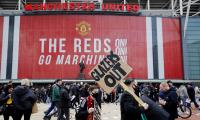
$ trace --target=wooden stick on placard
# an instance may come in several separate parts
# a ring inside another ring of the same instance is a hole
[[[130,93],[133,97],[139,104],[139,105],[144,106],[145,103],[132,91],[124,84],[122,80],[121,79],[118,83],[121,85],[124,90]]]

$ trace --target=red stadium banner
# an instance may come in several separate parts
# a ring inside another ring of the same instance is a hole
[[[153,19],[150,17],[126,16],[102,15],[43,15],[39,16],[20,16],[19,43],[19,51],[17,55],[18,56],[17,65],[13,64],[17,69],[13,75],[17,75],[18,79],[24,78],[41,79],[53,79],[57,78],[70,79],[79,79],[79,63],[83,60],[86,68],[84,71],[85,79],[92,79],[88,75],[89,71],[105,57],[112,50],[114,53],[119,55],[123,61],[129,64],[133,70],[128,77],[140,79],[183,79],[181,42],[180,21],[177,19],[170,19],[157,18],[157,26],[157,30],[155,29],[156,25],[153,25]],[[154,39],[158,39],[156,45]],[[158,56],[158,60],[154,59]],[[154,51],[157,49],[158,53]],[[158,78],[155,77],[157,73]],[[155,33],[155,32],[157,32],[157,37]]]
[[[74,79],[78,78],[79,74],[79,63],[83,60],[85,64],[86,68],[84,71],[86,79],[89,79],[88,72],[112,50],[117,54],[135,70],[129,76],[135,78],[147,79],[146,44],[146,32],[145,17],[123,16],[105,16],[69,15],[68,16],[62,15],[57,15],[55,16],[51,15],[49,16],[21,16],[20,27],[19,57],[18,72],[18,78],[39,78],[43,79],[50,78],[61,78]]]
[[[165,69],[164,67],[165,74],[165,78],[167,79],[178,78],[182,78],[183,74],[182,56],[181,41],[180,43],[181,38],[180,33],[181,33],[181,29],[179,19],[177,19],[163,18],[163,40],[165,44],[164,45],[164,57],[165,55],[164,63]],[[171,71],[172,69],[173,71],[173,72]]]

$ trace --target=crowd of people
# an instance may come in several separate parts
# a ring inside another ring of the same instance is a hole
[[[76,112],[75,116],[76,120],[94,120],[100,120],[100,115],[97,109],[101,109],[101,103],[107,103],[120,104],[121,116],[121,120],[161,120],[174,120],[178,117],[177,108],[178,103],[181,101],[183,105],[190,106],[192,101],[197,109],[200,109],[200,108],[197,102],[200,98],[200,91],[198,87],[190,83],[174,86],[171,81],[153,84],[149,83],[137,84],[137,82],[132,79],[128,79],[124,82],[128,87],[132,91],[141,98],[144,104],[139,104],[135,98],[127,91],[118,86],[109,94],[105,93],[97,84],[90,85],[86,83],[82,84],[78,83],[73,83],[71,84],[65,83],[60,79],[55,80],[55,82],[46,86],[38,87],[34,87],[31,81],[27,79],[21,79],[21,85],[16,86],[11,82],[4,85],[0,85],[0,114],[1,112],[5,120],[9,120],[9,117],[11,117],[15,120],[20,120],[24,114],[24,120],[29,120],[32,112],[32,108],[35,103],[50,103],[49,107],[44,113],[44,120],[51,120],[52,115],[56,115],[58,120],[70,120],[70,108],[74,108]]]
[[[30,117],[32,112],[32,108],[34,104],[37,100],[37,96],[35,94],[31,89],[30,86],[32,86],[32,85],[31,81],[27,79],[23,79],[22,81],[21,79],[21,85],[18,86],[14,88],[12,82],[10,82],[2,88],[1,87],[0,101],[1,111],[3,115],[4,119],[5,120],[9,120],[10,115],[11,116],[13,120],[21,120],[22,118],[22,116],[24,116],[24,120],[30,120]]]

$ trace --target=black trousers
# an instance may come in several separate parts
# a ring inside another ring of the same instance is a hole
[[[198,108],[199,106],[196,101],[196,100],[195,96],[191,98],[191,102],[194,102],[195,107]]]
[[[60,114],[58,114],[58,120],[69,120],[70,113],[69,112],[69,108],[61,108]],[[65,114],[65,118],[64,116]]]
[[[6,107],[3,113],[4,120],[9,120],[9,116],[11,116],[14,120],[14,107],[12,106],[6,106]]]
[[[21,119],[24,114],[24,120],[30,120],[31,112],[32,114],[32,109],[21,111],[23,110],[17,110],[16,108],[15,114],[15,118],[12,120],[21,120]]]
[[[57,120],[60,120],[60,117],[59,117],[61,113],[61,107],[59,102],[57,100],[55,103],[56,109],[57,107],[58,116]]]

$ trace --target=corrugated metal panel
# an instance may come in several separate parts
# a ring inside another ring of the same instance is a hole
[[[0,17],[0,63],[1,61],[2,57],[1,59],[2,55],[2,48],[3,34],[3,24],[4,20],[3,22],[4,18],[2,17]],[[0,71],[0,75],[1,77],[1,72],[3,71]],[[0,65],[0,69],[1,67],[2,62]]]
[[[186,36],[187,37],[183,38],[183,44],[184,66],[185,79],[200,79],[200,18],[189,18],[188,27],[187,26]],[[184,27],[185,18],[182,18],[182,31]]]

